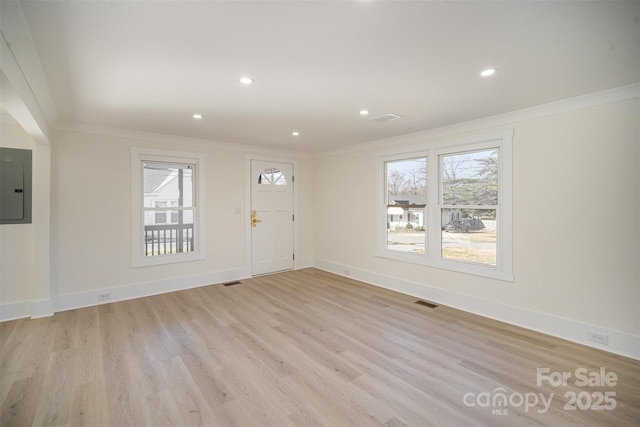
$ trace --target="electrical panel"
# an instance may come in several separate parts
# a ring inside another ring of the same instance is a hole
[[[9,224],[32,223],[32,152],[31,150],[0,147],[0,224]]]

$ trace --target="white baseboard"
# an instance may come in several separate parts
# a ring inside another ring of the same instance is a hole
[[[363,282],[448,306],[581,344],[624,356],[640,360],[640,337],[582,322],[499,303],[485,299],[458,293],[365,270],[324,260],[302,259],[296,262],[296,269],[315,267],[336,274],[359,280]],[[175,291],[245,279],[252,276],[246,269],[237,269],[192,276],[175,278],[117,286],[82,292],[57,295],[53,300],[29,300],[0,304],[0,322],[28,317],[35,318],[49,316],[55,311],[62,311],[160,294]],[[593,332],[609,336],[609,345],[602,345],[587,340],[587,332]],[[110,293],[110,300],[99,301],[98,294]]]
[[[250,272],[245,269],[232,270],[216,272],[200,275],[122,285],[80,292],[63,294],[55,296],[53,300],[27,300],[4,304],[0,304],[0,322],[28,317],[35,318],[50,316],[55,312],[75,309],[160,294],[214,284],[244,279],[251,277]],[[313,267],[313,258],[303,258],[296,261],[295,269],[300,269]],[[99,300],[99,294],[110,294],[110,298],[106,300]]]
[[[192,276],[174,278],[163,280],[137,283],[92,290],[92,291],[63,294],[56,296],[55,301],[56,312],[126,300],[193,288],[244,279],[250,277],[244,269],[237,269],[210,273]],[[99,300],[98,295],[110,293],[110,298],[107,300]]]
[[[37,299],[33,301],[32,306],[31,318],[35,319],[38,318],[53,316],[54,314],[54,308],[52,299],[47,298],[45,299]]]
[[[8,303],[0,304],[0,322],[8,321],[23,318],[33,318],[33,319],[52,316],[54,314],[53,307],[53,303],[51,299],[41,299],[37,300],[25,300]]]
[[[0,322],[8,321],[22,318],[31,317],[32,312],[33,300],[24,300],[20,301],[9,303],[0,304]]]
[[[567,319],[544,313],[537,312],[443,289],[401,279],[328,261],[316,259],[313,267],[339,275],[352,278],[370,284],[469,312],[525,328],[605,351],[640,360],[640,337],[634,335],[608,329],[583,322]],[[609,346],[587,341],[588,332],[592,332],[607,335],[609,339]]]

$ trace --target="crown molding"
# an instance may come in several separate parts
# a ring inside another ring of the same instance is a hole
[[[62,131],[75,132],[116,138],[131,141],[130,140],[183,145],[192,147],[195,146],[212,149],[211,148],[242,152],[245,153],[264,154],[294,157],[299,158],[312,158],[311,154],[298,151],[286,150],[274,148],[243,144],[225,142],[155,133],[124,129],[106,127],[69,122],[60,121],[53,127],[54,131]]]
[[[264,154],[302,158],[310,158],[340,155],[374,149],[392,148],[398,145],[416,144],[431,140],[450,137],[468,132],[479,131],[497,127],[511,125],[515,123],[616,102],[640,98],[640,83],[571,98],[507,113],[414,133],[356,144],[344,147],[311,153],[292,150],[284,150],[266,147],[201,139],[106,127],[68,122],[57,122],[53,129],[57,131],[66,131],[113,137],[122,139],[166,143],[237,151],[245,153]]]
[[[467,132],[481,131],[491,128],[512,125],[516,123],[549,116],[627,100],[640,98],[640,83],[630,85],[593,93],[506,113],[432,129],[404,135],[361,143],[324,151],[315,152],[313,156],[318,157],[333,156],[374,149],[392,148],[393,146],[417,143],[423,143],[430,140],[450,137]]]

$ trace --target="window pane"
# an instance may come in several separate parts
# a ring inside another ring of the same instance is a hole
[[[387,249],[397,251],[425,255],[426,234],[425,223],[427,160],[425,156],[419,158],[407,159],[385,162],[387,193]]]
[[[427,169],[427,160],[425,156],[420,158],[406,159],[386,162],[386,177],[389,205],[394,199],[405,200],[412,204],[419,204],[424,205],[426,201]]]
[[[489,265],[496,265],[497,253],[496,226],[496,209],[442,209],[442,258]]]
[[[159,215],[162,215],[166,223],[167,212],[162,212],[146,211],[144,228],[145,238],[145,256],[152,256],[191,252],[194,251],[194,209],[185,209],[178,211],[169,211],[172,221],[175,217],[176,222],[171,224],[161,223],[157,221]]]
[[[441,155],[440,160],[442,183],[442,197],[444,205],[498,205],[498,153],[496,149],[487,150],[447,155]]]
[[[274,185],[283,186],[287,185],[287,181],[286,177],[280,170],[273,168],[266,170],[262,172],[258,178],[258,184],[263,185]]]
[[[421,207],[404,208],[396,206],[388,207],[387,212],[387,249],[402,252],[424,255],[426,252],[425,246],[426,240],[425,215],[424,205]]]
[[[195,251],[194,242],[194,215],[193,204],[194,185],[193,178],[194,166],[189,164],[171,164],[155,162],[144,162],[144,252],[146,256],[154,256],[190,252]]]
[[[155,215],[155,224],[163,224],[167,222],[166,219],[166,212],[156,212]]]
[[[144,191],[145,207],[149,207],[154,206],[153,202],[158,199],[162,199],[167,207],[167,201],[173,206],[193,207],[193,165],[182,165],[151,162],[144,162]]]

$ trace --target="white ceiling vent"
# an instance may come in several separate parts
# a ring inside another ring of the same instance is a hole
[[[371,119],[373,121],[380,122],[382,123],[395,120],[401,118],[401,116],[396,114],[390,113]]]

